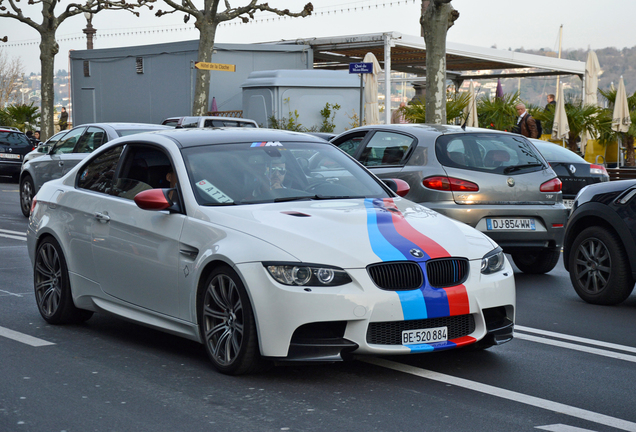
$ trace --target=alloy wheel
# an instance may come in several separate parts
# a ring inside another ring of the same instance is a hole
[[[56,313],[60,305],[62,293],[62,267],[60,258],[53,244],[47,243],[40,248],[36,259],[35,272],[35,295],[38,306],[41,312],[44,317],[51,317]]]
[[[225,274],[219,274],[211,280],[206,290],[203,311],[203,325],[205,340],[211,354],[219,365],[230,365],[236,360],[242,346],[244,335],[244,310],[238,287],[233,279]]]
[[[606,287],[611,274],[612,264],[610,254],[605,244],[600,240],[596,238],[589,238],[582,242],[579,246],[576,252],[576,277],[579,283],[580,288],[591,294],[597,294]]]

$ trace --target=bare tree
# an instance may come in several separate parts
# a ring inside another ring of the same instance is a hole
[[[422,0],[422,15],[420,21],[426,46],[426,123],[446,124],[446,41],[447,31],[459,17],[459,12],[452,7],[451,0]]]
[[[220,23],[239,18],[245,23],[254,18],[254,13],[260,11],[272,12],[280,16],[303,17],[310,15],[314,9],[311,3],[306,4],[301,12],[295,13],[291,12],[287,9],[282,10],[270,7],[267,3],[257,4],[257,0],[250,0],[246,6],[232,7],[229,0],[224,0],[225,10],[218,11],[220,0],[205,0],[201,9],[194,4],[192,0],[182,0],[178,1],[164,0],[164,2],[173,9],[166,11],[159,10],[155,15],[159,16],[177,12],[185,12],[184,23],[192,16],[195,20],[194,26],[199,30],[200,36],[199,40],[198,57],[199,62],[211,62],[214,43],[217,28]],[[208,105],[210,89],[210,71],[198,69],[196,74],[195,93],[193,105],[193,115],[204,115],[208,110]]]
[[[133,3],[128,3],[124,0],[88,0],[83,4],[72,3],[67,0],[28,0],[29,5],[41,5],[41,13],[42,19],[39,23],[27,15],[19,6],[20,0],[0,0],[0,17],[13,18],[33,28],[40,33],[41,91],[42,104],[41,109],[41,132],[43,141],[54,133],[54,59],[59,50],[59,46],[56,40],[56,32],[61,24],[67,19],[75,15],[85,12],[95,14],[104,9],[117,10],[126,10],[138,16],[140,14],[133,10],[153,2],[157,0],[137,0]],[[56,7],[60,13],[56,17]]]
[[[3,108],[15,99],[14,92],[18,88],[23,71],[22,65],[19,58],[10,59],[1,49],[0,52],[0,109]]]

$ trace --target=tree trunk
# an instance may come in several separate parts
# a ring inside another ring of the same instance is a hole
[[[45,33],[41,33],[40,51],[41,69],[41,140],[43,142],[54,134],[54,62],[55,56],[59,51],[59,47],[55,39],[55,28]]]
[[[576,143],[577,136],[573,135],[572,133],[568,133],[567,144],[568,142],[568,149],[576,153],[578,153],[579,150],[577,142]]]
[[[192,115],[198,116],[202,115],[206,115],[209,110],[208,105],[210,98],[211,71],[196,69],[196,75]],[[218,24],[213,21],[205,23],[206,17],[200,17],[194,25],[199,29],[200,35],[198,53],[198,62],[211,62],[214,44],[216,30]]]
[[[428,6],[420,21],[424,35],[426,47],[426,123],[446,124],[446,40],[447,32],[459,15],[457,11],[450,5],[450,0],[432,0]]]
[[[634,149],[634,137],[630,135],[625,134],[624,141],[624,145],[626,153],[626,165],[631,167],[636,166],[635,160]]]

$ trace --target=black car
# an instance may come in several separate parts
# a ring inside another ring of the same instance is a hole
[[[8,175],[12,176],[14,180],[18,179],[24,155],[35,149],[32,143],[23,132],[15,130],[12,128],[0,128],[0,175]]]
[[[575,201],[567,224],[563,250],[564,267],[569,271],[572,283],[578,295],[587,302],[595,304],[617,304],[627,299],[633,290],[636,279],[636,180],[624,180],[592,185],[582,189]]]
[[[557,144],[541,140],[531,139],[531,141],[549,163],[561,181],[563,202],[566,207],[571,208],[574,200],[578,192],[584,187],[590,184],[609,181],[609,176],[604,166],[590,163],[575,153],[568,149]]]

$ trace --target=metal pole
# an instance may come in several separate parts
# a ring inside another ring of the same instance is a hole
[[[360,107],[359,122],[359,126],[363,126],[363,113],[364,115],[363,108],[363,74],[360,74]]]
[[[393,42],[390,33],[384,33],[384,61],[385,83],[385,124],[391,124],[391,47],[393,46]]]

